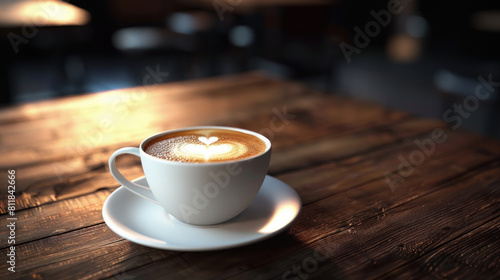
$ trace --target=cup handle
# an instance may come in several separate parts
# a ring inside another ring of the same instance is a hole
[[[137,195],[154,203],[160,205],[155,199],[153,194],[150,188],[145,186],[134,183],[125,178],[118,170],[115,163],[115,159],[118,155],[125,154],[129,154],[134,155],[140,157],[140,149],[135,147],[127,147],[116,150],[109,159],[109,164],[110,172],[115,179],[117,181],[128,190]]]

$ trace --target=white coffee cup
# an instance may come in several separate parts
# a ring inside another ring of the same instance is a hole
[[[163,207],[170,215],[183,222],[195,225],[211,225],[224,222],[236,216],[249,206],[259,191],[268,170],[271,154],[271,143],[266,137],[251,131],[237,128],[214,126],[198,126],[163,132],[150,136],[141,143],[139,148],[133,147],[122,148],[114,152],[109,159],[110,172],[119,183],[133,193]],[[161,159],[148,154],[144,150],[147,143],[152,140],[165,135],[182,131],[198,129],[217,129],[230,130],[255,136],[266,144],[266,148],[264,152],[253,157],[239,160],[220,162],[199,163],[179,162]],[[137,184],[126,179],[117,169],[115,163],[116,157],[122,154],[129,154],[139,156],[149,187]]]

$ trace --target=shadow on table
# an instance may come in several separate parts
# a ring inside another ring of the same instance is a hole
[[[295,237],[291,229],[287,231],[260,243],[228,251],[238,250],[235,254],[246,257],[244,263],[248,265],[248,270],[240,274],[237,278],[244,279],[347,279],[341,268],[330,257],[333,255],[338,255],[338,252],[333,252],[334,248],[329,248],[327,244],[320,245],[306,244]]]

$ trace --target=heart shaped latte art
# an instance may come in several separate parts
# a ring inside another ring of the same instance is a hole
[[[192,161],[210,161],[216,159],[220,160],[225,159],[237,158],[246,153],[248,149],[246,146],[235,141],[231,141],[214,136],[209,137],[203,136],[198,136],[191,141],[187,141],[183,143],[177,143],[174,147],[172,151],[178,158],[188,158]]]
[[[218,144],[207,146],[209,145],[195,144],[187,144],[182,147],[185,152],[188,152],[190,156],[195,156],[193,157],[201,158],[205,157],[207,159],[214,157],[223,155],[228,153],[234,148],[229,144]]]
[[[209,145],[217,141],[218,139],[218,137],[213,136],[208,138],[204,136],[200,136],[199,138],[198,136],[198,140],[208,146]]]

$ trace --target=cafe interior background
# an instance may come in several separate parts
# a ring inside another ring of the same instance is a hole
[[[278,78],[299,81],[333,95],[349,96],[426,117],[440,119],[454,126],[459,118],[460,127],[500,139],[500,36],[500,1],[443,1],[403,0],[399,1],[247,0],[189,0],[179,1],[144,0],[68,1],[0,0],[0,104],[4,106],[75,95],[87,94],[157,83],[167,83],[254,71],[261,71]],[[476,88],[486,80],[491,82],[490,93],[487,98],[478,98]],[[147,81],[143,77],[154,78]]]

